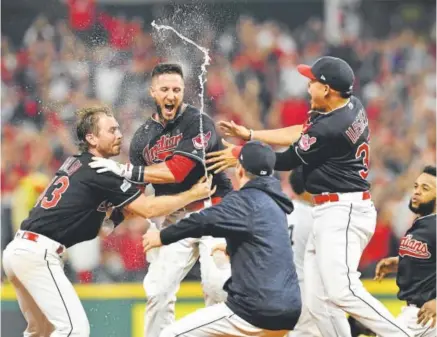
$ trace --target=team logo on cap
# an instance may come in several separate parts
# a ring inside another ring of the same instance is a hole
[[[301,136],[301,137],[298,144],[300,149],[301,149],[304,151],[308,151],[313,144],[316,143],[317,139],[316,137],[311,137],[307,134],[305,134]]]
[[[422,242],[412,238],[414,237],[410,234],[401,239],[399,250],[399,254],[401,257],[408,256],[415,258],[422,259],[429,259],[431,256],[430,252],[429,252],[427,243]]]

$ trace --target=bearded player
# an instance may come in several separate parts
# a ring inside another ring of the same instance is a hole
[[[176,64],[159,64],[153,69],[150,94],[155,101],[157,110],[134,134],[130,148],[130,160],[132,165],[123,165],[110,160],[97,159],[92,165],[98,172],[109,171],[135,182],[152,183],[156,196],[165,195],[172,195],[189,189],[205,172],[203,163],[204,153],[220,150],[221,139],[217,135],[213,120],[194,107],[183,102],[184,96],[184,79],[181,67]],[[230,277],[230,264],[218,269],[211,255],[212,247],[225,240],[209,237],[203,237],[199,239],[186,239],[160,248],[153,257],[147,256],[151,263],[143,284],[147,295],[147,309],[145,315],[145,336],[150,337],[159,336],[161,331],[173,322],[176,298],[180,283],[195,263],[200,258],[202,284],[206,306],[225,301],[226,294],[222,289],[225,281]],[[205,208],[205,200],[191,204],[167,217],[159,227],[165,228],[192,213]],[[213,176],[213,183],[216,187],[216,191],[211,200],[214,205],[232,189],[230,181],[223,172]],[[199,132],[202,118],[203,135]]]

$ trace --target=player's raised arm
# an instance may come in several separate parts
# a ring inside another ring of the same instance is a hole
[[[217,124],[226,136],[235,137],[248,141],[251,140],[257,140],[272,145],[288,146],[298,140],[302,131],[303,127],[302,125],[297,125],[278,129],[268,130],[255,130],[249,129],[232,121],[228,122],[226,121],[221,121]]]
[[[151,218],[170,214],[178,210],[195,201],[207,198],[208,197],[215,193],[216,188],[211,188],[212,180],[211,176],[207,179],[204,177],[189,190],[175,195],[161,196],[156,197],[151,195],[147,197],[143,194],[129,204],[125,206],[125,209],[135,214],[145,218]]]

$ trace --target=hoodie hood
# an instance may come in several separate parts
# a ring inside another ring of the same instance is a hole
[[[292,201],[283,193],[281,188],[280,181],[273,177],[270,176],[266,177],[259,177],[251,180],[242,187],[242,191],[244,189],[252,188],[264,191],[266,193],[272,198],[285,213],[290,214],[294,209]]]

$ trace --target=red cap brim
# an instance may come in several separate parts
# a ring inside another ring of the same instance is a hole
[[[297,71],[298,69],[299,73],[308,78],[312,80],[316,80],[316,78],[312,72],[310,66],[303,64],[301,64],[297,66]]]

